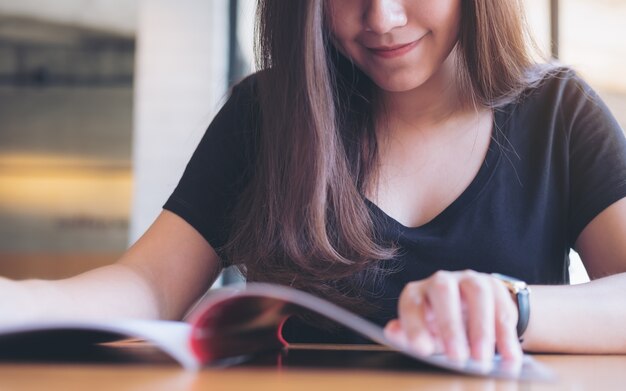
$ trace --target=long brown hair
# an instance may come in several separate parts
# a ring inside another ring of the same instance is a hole
[[[256,42],[258,97],[261,118],[254,173],[233,214],[234,231],[222,252],[229,261],[237,265],[249,281],[268,281],[293,286],[327,298],[361,313],[368,312],[361,297],[365,288],[370,295],[390,265],[382,267],[383,261],[393,259],[396,250],[393,243],[383,243],[376,234],[375,223],[366,203],[364,192],[374,178],[377,149],[373,113],[376,102],[376,87],[368,77],[334,49],[329,34],[323,0],[258,0]],[[463,0],[461,33],[459,39],[461,77],[469,98],[484,105],[493,106],[512,99],[528,84],[527,72],[533,63],[527,49],[521,7],[516,0]]]

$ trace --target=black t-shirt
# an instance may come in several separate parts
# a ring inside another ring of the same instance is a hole
[[[626,141],[619,125],[593,90],[572,71],[564,69],[545,78],[538,86],[526,91],[518,101],[495,111],[492,139],[484,163],[467,189],[448,207],[430,222],[415,228],[405,227],[366,199],[378,233],[384,240],[396,242],[401,250],[393,265],[399,270],[385,278],[382,297],[377,299],[382,310],[371,319],[381,325],[396,315],[397,298],[406,283],[425,278],[438,270],[472,269],[481,272],[497,272],[516,277],[533,284],[562,284],[568,282],[569,251],[586,225],[606,207],[626,196]],[[256,101],[256,78],[254,74],[234,88],[230,98],[211,124],[189,163],[181,181],[164,207],[185,219],[217,250],[224,245],[231,229],[229,214],[253,171],[255,138],[258,134],[258,105]],[[316,333],[299,327],[293,333],[303,335],[297,339],[317,341]]]

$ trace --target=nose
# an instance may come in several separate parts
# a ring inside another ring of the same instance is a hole
[[[371,0],[369,6],[366,10],[364,17],[364,22],[366,30],[379,34],[384,34],[389,32],[395,28],[404,26],[407,22],[407,17],[405,7],[402,0]]]

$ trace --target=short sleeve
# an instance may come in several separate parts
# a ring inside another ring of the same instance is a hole
[[[603,101],[584,81],[574,75],[566,85],[560,115],[569,137],[570,209],[569,243],[572,248],[583,229],[601,212],[615,202],[626,197],[626,140],[622,129]]]
[[[192,156],[177,186],[163,207],[178,215],[197,230],[219,254],[219,250],[228,240],[232,227],[230,216],[251,175],[254,159],[254,151],[257,108],[255,97],[255,83],[252,75],[233,88],[231,95],[209,126]]]

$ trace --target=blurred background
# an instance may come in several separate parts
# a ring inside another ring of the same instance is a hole
[[[148,227],[175,186],[186,163],[207,126],[225,98],[230,85],[252,71],[253,0],[0,0],[0,275],[15,278],[60,278],[114,261]],[[540,49],[578,70],[602,96],[626,129],[626,79],[621,72],[626,64],[626,2],[622,0],[525,0],[529,21]],[[573,281],[584,281],[585,275],[579,264],[572,271]]]

